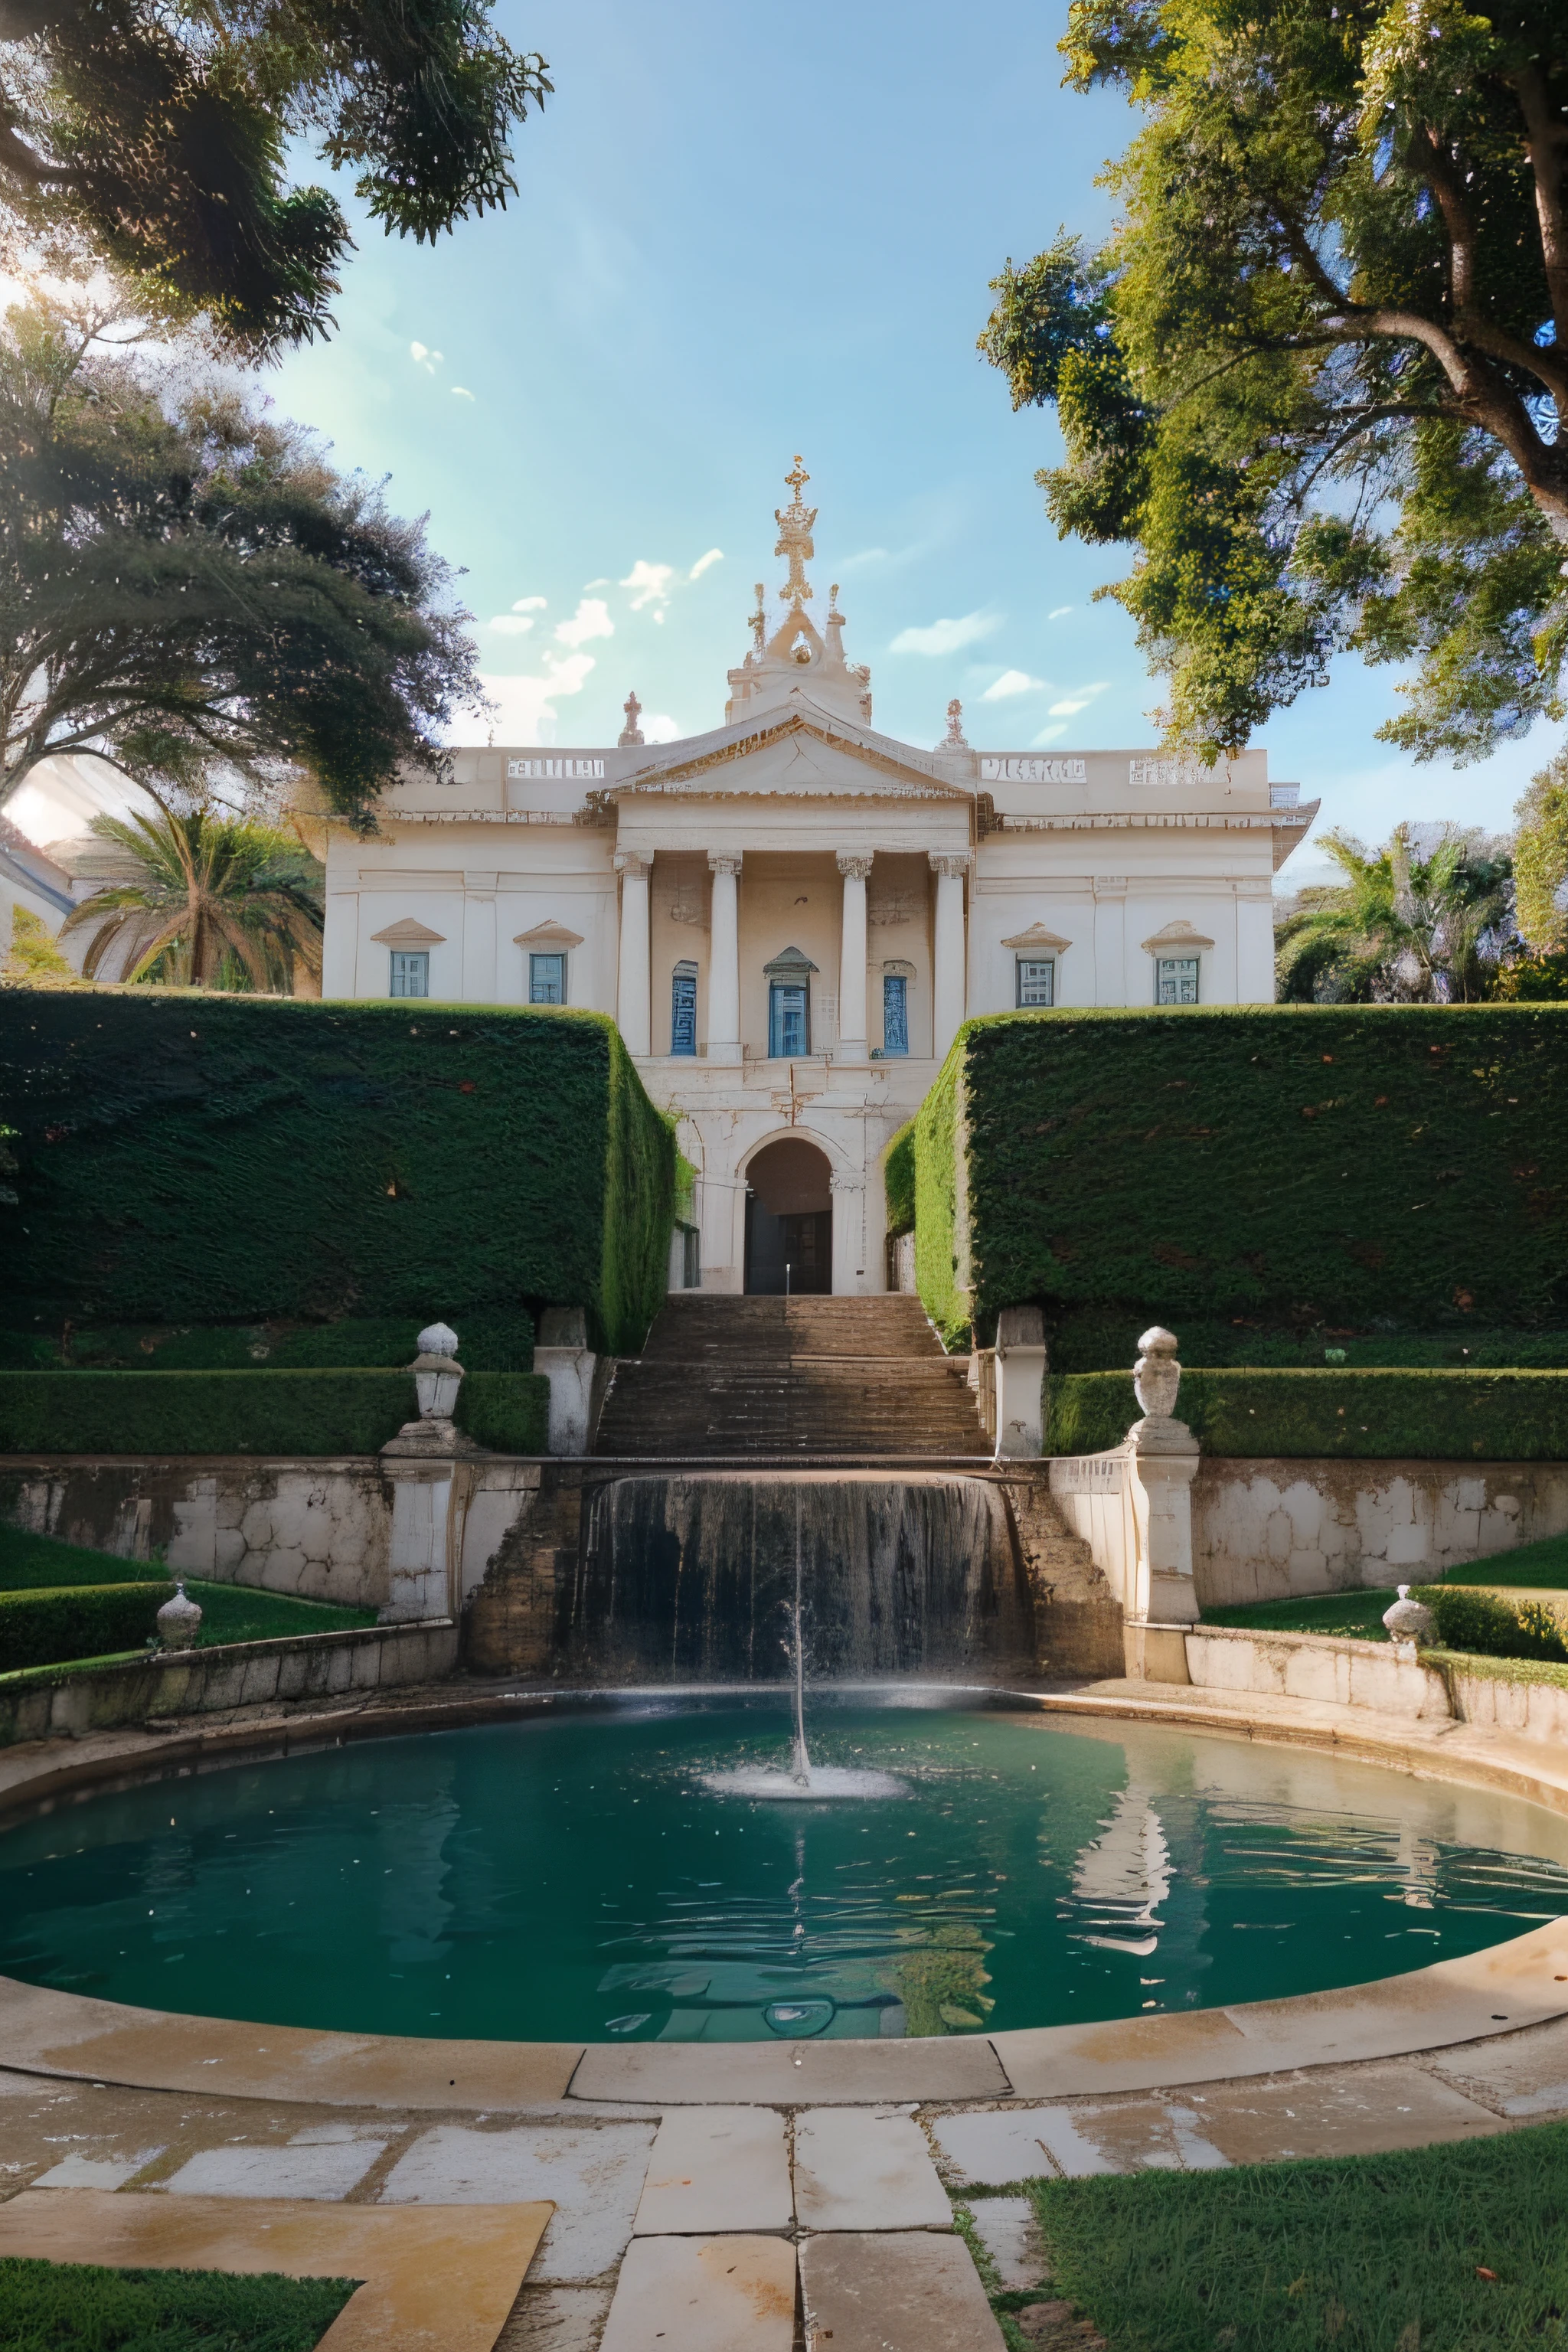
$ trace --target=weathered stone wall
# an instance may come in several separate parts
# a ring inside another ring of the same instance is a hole
[[[0,1690],[0,1747],[53,1737],[73,1737],[252,1706],[281,1706],[434,1681],[450,1675],[458,1663],[458,1630],[449,1620],[224,1645],[88,1668],[64,1668]]]
[[[1194,1568],[1198,1602],[1203,1608],[1433,1579],[1444,1570],[1568,1529],[1568,1463],[1459,1464],[1415,1460],[1367,1461],[1202,1458],[1192,1496]]]

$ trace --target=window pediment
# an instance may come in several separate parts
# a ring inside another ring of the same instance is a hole
[[[553,920],[548,920],[515,937],[513,943],[527,950],[537,951],[563,951],[583,945],[583,937]]]
[[[372,935],[374,943],[384,944],[395,949],[417,949],[446,942],[444,936],[412,918],[405,918]]]

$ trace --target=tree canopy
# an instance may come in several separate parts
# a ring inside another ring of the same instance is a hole
[[[1514,848],[1520,932],[1540,952],[1559,953],[1568,950],[1568,753],[1560,753],[1532,782],[1516,807],[1519,829]]]
[[[1421,757],[1478,758],[1545,713],[1559,717],[1568,618],[1562,568],[1568,545],[1568,12],[1559,0],[1073,0],[1062,49],[1071,87],[1118,86],[1142,112],[1143,127],[1106,176],[1121,215],[1107,243],[1093,249],[1067,231],[1024,268],[1006,267],[979,348],[1009,379],[1014,403],[1056,405],[1067,461],[1039,477],[1058,530],[1097,542],[1136,541],[1134,571],[1111,592],[1136,618],[1144,651],[1169,677],[1168,731],[1210,761],[1243,743],[1268,713],[1323,679],[1337,648],[1413,666],[1403,710],[1381,731]]]
[[[1471,1003],[1491,994],[1511,931],[1511,860],[1506,847],[1464,829],[1446,825],[1435,841],[1425,842],[1400,825],[1383,849],[1370,852],[1342,831],[1327,834],[1321,845],[1342,872],[1342,883],[1305,887],[1277,928],[1279,995],[1286,1003]]]
[[[500,206],[515,190],[509,139],[512,126],[552,89],[542,57],[514,52],[491,28],[489,0],[211,0],[194,6],[158,0],[7,0],[0,12],[0,217],[12,243],[46,250],[65,266],[103,265],[117,273],[142,313],[182,323],[202,314],[224,346],[258,359],[327,330],[340,261],[353,243],[339,205],[326,188],[289,184],[289,143],[311,140],[329,166],[356,173],[356,192],[386,232],[431,240],[462,218]]]
[[[426,544],[425,525],[393,516],[377,484],[331,469],[316,438],[225,382],[184,373],[167,354],[104,347],[102,318],[42,302],[10,310],[0,331],[0,803],[50,753],[95,751],[156,792],[196,784],[220,765],[266,785],[281,763],[310,783],[325,807],[368,824],[377,794],[404,765],[437,766],[446,728],[456,709],[483,707],[464,614],[453,602],[451,571]]]
[[[96,979],[117,947],[125,981],[293,993],[302,975],[316,984],[301,992],[319,994],[324,919],[321,868],[293,836],[275,825],[201,807],[179,813],[161,806],[154,812],[93,819],[92,830],[134,859],[140,877],[104,886],[67,915],[60,936],[82,929],[90,934],[82,968],[87,980]]]

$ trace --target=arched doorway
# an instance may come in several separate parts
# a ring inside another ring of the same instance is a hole
[[[751,1295],[827,1294],[832,1292],[832,1212],[829,1161],[823,1150],[802,1137],[787,1137],[763,1147],[746,1169],[745,1234],[745,1291]]]

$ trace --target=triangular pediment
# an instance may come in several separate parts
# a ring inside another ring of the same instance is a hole
[[[973,793],[942,772],[934,759],[824,709],[803,694],[792,694],[786,705],[657,752],[623,781],[594,797],[609,805],[653,796],[695,797],[738,794],[757,796],[921,799],[972,804]]]

